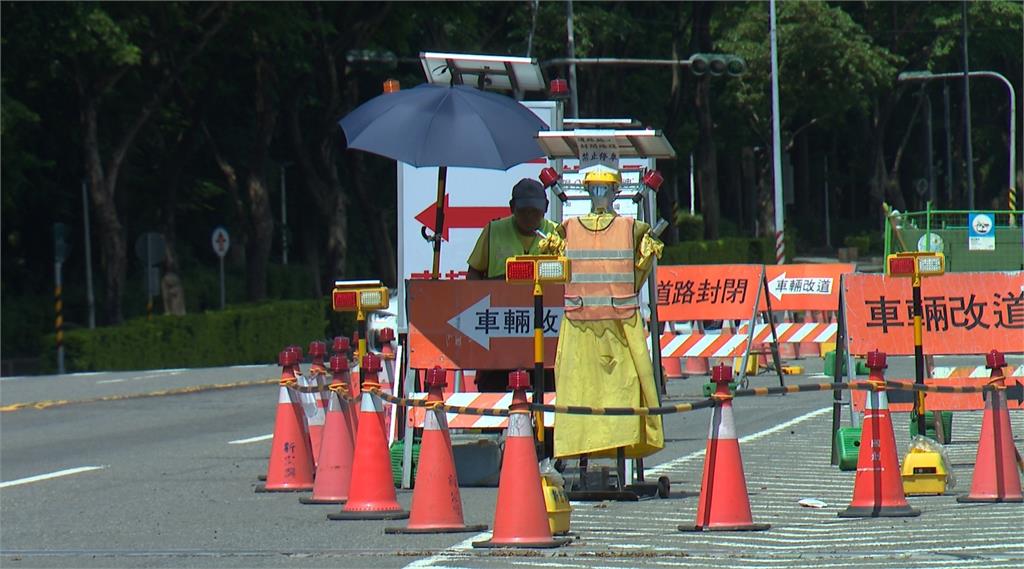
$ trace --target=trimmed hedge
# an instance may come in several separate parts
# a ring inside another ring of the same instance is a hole
[[[772,240],[767,238],[756,239],[746,238],[725,238],[711,241],[685,241],[665,248],[658,265],[726,264],[741,264],[750,263],[757,264],[774,262],[774,252]]]
[[[273,363],[279,351],[287,345],[300,344],[305,349],[309,342],[354,329],[352,315],[333,315],[326,299],[267,302],[184,316],[154,316],[152,320],[140,319],[129,321],[119,326],[75,330],[64,333],[66,371],[129,370]],[[43,362],[53,371],[55,364],[54,336],[50,334],[45,339]]]

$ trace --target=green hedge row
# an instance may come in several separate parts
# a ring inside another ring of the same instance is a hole
[[[348,333],[355,327],[350,314],[336,314],[331,311],[327,299],[266,302],[183,316],[154,316],[150,322],[143,318],[129,321],[119,326],[73,330],[64,334],[66,371],[127,370],[274,363],[279,351],[287,345],[298,344],[305,350],[310,341]],[[44,340],[43,357],[44,371],[54,371],[56,361],[54,337],[51,333]]]
[[[658,265],[724,264],[741,264],[750,263],[757,264],[774,262],[774,248],[773,241],[768,238],[725,238],[711,241],[686,241],[666,247]]]

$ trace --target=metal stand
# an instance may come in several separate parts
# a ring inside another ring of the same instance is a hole
[[[666,476],[659,477],[656,483],[647,483],[643,481],[643,470],[642,463],[638,465],[638,479],[636,483],[626,484],[626,461],[623,447],[616,449],[616,478],[613,485],[609,480],[604,469],[600,472],[600,481],[596,483],[588,475],[589,456],[584,455],[579,458],[579,472],[575,483],[567,494],[570,500],[577,501],[638,501],[655,497],[666,498],[670,496],[670,479]]]

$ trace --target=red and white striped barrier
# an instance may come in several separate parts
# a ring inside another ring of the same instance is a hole
[[[748,326],[742,325],[736,333],[708,334],[697,333],[661,336],[662,357],[704,357],[721,358],[742,356],[747,346]],[[820,343],[836,341],[837,331],[837,323],[781,323],[776,325],[776,335],[780,343],[793,342]],[[753,344],[772,343],[771,328],[766,324],[755,325]]]
[[[453,406],[507,410],[512,402],[513,393],[487,393],[466,392],[445,395],[445,404]],[[507,427],[509,417],[503,416],[489,416],[447,413],[448,429],[502,429]],[[410,407],[408,417],[414,427],[418,428],[423,427],[425,413],[425,409],[421,407]],[[544,427],[554,427],[554,413],[544,412]],[[555,404],[555,392],[547,392],[544,398],[544,404]],[[418,392],[409,395],[409,399],[425,399],[427,394]]]

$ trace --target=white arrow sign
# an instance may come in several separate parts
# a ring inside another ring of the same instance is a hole
[[[821,295],[826,296],[831,295],[834,283],[834,279],[829,277],[788,278],[784,272],[768,283],[768,289],[772,296],[781,301],[784,295]]]
[[[528,338],[533,336],[533,308],[517,306],[511,307],[501,307],[491,306],[489,294],[451,319],[448,323],[485,349],[490,349],[490,340],[500,338]],[[544,337],[557,337],[559,328],[564,311],[562,307],[554,308],[544,307]]]
[[[228,231],[223,227],[218,226],[213,232],[211,236],[211,244],[215,253],[222,258],[226,255],[230,247],[230,239]]]

